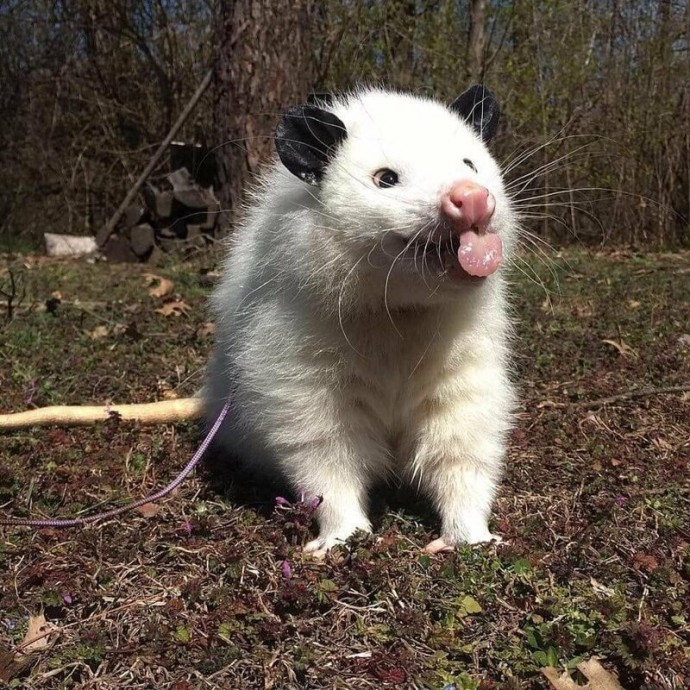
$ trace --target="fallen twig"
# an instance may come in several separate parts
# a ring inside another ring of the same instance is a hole
[[[690,391],[690,384],[664,387],[649,387],[637,389],[606,397],[593,400],[583,400],[566,403],[562,403],[549,400],[543,401],[538,404],[538,408],[558,408],[575,407],[589,409],[596,408],[622,401],[640,397],[645,397]]]

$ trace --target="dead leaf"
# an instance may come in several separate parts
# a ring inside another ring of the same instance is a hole
[[[583,686],[581,686],[573,681],[567,671],[564,671],[562,675],[554,667],[541,668],[542,673],[549,681],[552,687],[558,690],[584,690]]]
[[[653,555],[642,552],[637,552],[634,557],[634,565],[640,570],[649,573],[654,572],[659,566],[658,560]]]
[[[674,446],[663,438],[661,437],[656,437],[651,439],[652,444],[657,448],[662,451],[668,452],[674,450]]]
[[[614,340],[609,339],[605,339],[600,342],[610,345],[616,349],[619,353],[619,354],[625,358],[629,358],[636,359],[638,355],[637,351],[621,339],[619,342]]]
[[[540,306],[542,312],[547,313],[553,313],[553,305],[550,298],[547,294]]]
[[[29,616],[27,632],[18,647],[18,651],[14,652],[0,648],[0,684],[7,683],[29,666],[34,662],[36,654],[46,649],[49,645],[49,634],[58,629],[46,620],[43,614]]]
[[[678,337],[678,344],[682,347],[690,347],[690,334],[683,334]]]
[[[641,306],[641,302],[634,300],[630,299],[627,303],[628,307],[632,309],[636,309],[640,307]]]
[[[89,337],[93,340],[98,340],[108,336],[109,332],[107,327],[103,325],[98,325],[94,330],[89,333]]]
[[[555,690],[624,690],[614,675],[604,669],[596,658],[591,659],[577,664],[577,668],[589,681],[587,685],[583,686],[573,681],[568,672],[564,671],[561,675],[558,670],[552,667],[546,667],[541,669],[542,673],[549,681]]]
[[[50,633],[58,629],[52,623],[48,622],[43,614],[39,612],[38,616],[29,616],[29,625],[23,640],[16,648],[20,651],[13,652],[0,648],[0,683],[7,683],[33,663],[37,653],[42,651],[48,647]]]
[[[62,301],[62,295],[60,291],[56,290],[51,293],[51,298],[61,301]]]
[[[576,304],[574,308],[575,313],[578,318],[588,318],[593,316],[594,312],[592,306],[588,303],[583,304]]]
[[[589,660],[577,664],[578,669],[590,682],[591,690],[623,690],[615,675],[605,670],[596,657],[594,657]]]
[[[178,316],[182,315],[187,316],[191,308],[185,302],[180,300],[181,301],[175,301],[167,302],[157,309],[155,311],[165,316]]]
[[[47,647],[49,643],[47,634],[55,629],[55,626],[47,622],[45,617],[42,613],[30,616],[28,624],[28,630],[20,646],[24,654],[41,651]]]
[[[161,510],[157,504],[153,503],[146,503],[142,505],[137,507],[136,510],[142,515],[147,518],[155,517]]]
[[[600,583],[594,578],[590,578],[590,582],[595,592],[602,595],[607,597],[611,597],[615,595],[615,590],[604,585]]]
[[[196,337],[200,338],[208,336],[213,335],[215,331],[215,323],[208,321],[210,322],[206,322],[197,328],[196,333]]]
[[[4,649],[0,649],[0,686],[11,681],[16,676],[32,663],[34,659],[31,655],[19,654],[15,654]]]
[[[159,298],[169,294],[172,290],[175,284],[170,280],[154,274],[144,274],[147,286],[149,286],[149,295]]]
[[[192,686],[186,681],[182,680],[178,680],[180,681],[177,681],[172,685],[170,690],[192,690]]]

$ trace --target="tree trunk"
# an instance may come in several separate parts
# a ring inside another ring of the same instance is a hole
[[[214,134],[219,173],[218,197],[223,211],[220,224],[226,232],[236,215],[241,202],[243,190],[250,178],[274,152],[273,134],[280,112],[290,106],[302,102],[313,87],[314,67],[311,46],[312,0],[218,0],[214,28]]]
[[[484,65],[485,31],[486,9],[486,0],[471,0],[470,7],[470,22],[468,48],[468,71],[469,83],[480,83],[483,81]]]

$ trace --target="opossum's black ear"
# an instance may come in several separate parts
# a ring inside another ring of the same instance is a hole
[[[339,118],[327,111],[312,105],[301,105],[291,109],[284,114],[277,128],[275,138],[276,148],[281,161],[290,172],[309,184],[319,185],[326,167],[332,158],[339,143],[344,140],[347,134],[345,126]]]
[[[485,142],[491,140],[496,133],[500,117],[500,107],[494,95],[482,85],[474,85],[461,94],[449,107],[453,111],[458,114],[469,123]]]

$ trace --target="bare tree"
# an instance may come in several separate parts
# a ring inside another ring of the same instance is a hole
[[[470,5],[470,18],[467,65],[468,67],[468,82],[473,83],[479,83],[483,81],[484,63],[485,35],[486,11],[486,0],[471,0]]]
[[[278,0],[269,3],[264,0],[218,0],[214,25],[214,55],[215,93],[213,109],[214,126],[220,181],[219,196],[227,224],[238,208],[247,180],[273,152],[272,135],[280,112],[288,106],[302,101],[313,87],[314,66],[311,49],[312,17],[313,9],[311,0]]]
[[[302,100],[310,88],[340,90],[364,83],[407,89],[448,101],[471,81],[485,81],[500,98],[504,115],[493,150],[499,160],[512,159],[511,180],[524,176],[517,188],[531,229],[557,244],[577,237],[584,242],[624,242],[645,247],[688,243],[690,207],[690,84],[690,4],[685,0],[573,2],[569,0],[295,0],[129,0],[125,4],[100,0],[23,0],[3,4],[0,16],[0,244],[34,245],[47,226],[54,232],[91,233],[110,217],[214,61],[216,93],[208,91],[178,137],[217,145],[223,174],[222,207],[236,211],[245,183],[272,152],[272,133],[281,110]],[[153,174],[153,181],[168,171],[166,156]]]

